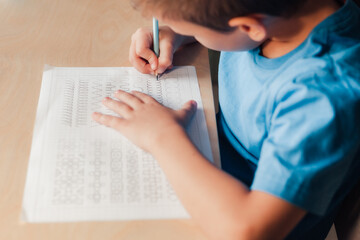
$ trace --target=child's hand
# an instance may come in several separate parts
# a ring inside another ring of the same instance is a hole
[[[173,55],[176,49],[178,44],[176,44],[178,35],[173,32],[169,27],[160,27],[159,32],[159,45],[160,55],[158,59],[152,49],[153,43],[153,34],[151,30],[147,28],[140,28],[132,35],[129,56],[129,60],[136,69],[141,72],[145,74],[153,74],[157,73],[161,74],[166,70],[172,68]]]
[[[159,146],[159,141],[160,141],[169,137],[176,137],[176,135],[179,131],[184,131],[183,128],[188,123],[195,112],[197,106],[195,101],[189,101],[179,110],[173,110],[163,106],[151,97],[143,93],[134,91],[135,92],[129,93],[119,90],[115,94],[116,100],[110,98],[106,98],[102,101],[104,105],[121,116],[122,117],[117,117],[96,113],[92,115],[93,119],[99,123],[117,130],[134,143],[146,151],[152,153],[154,147]]]

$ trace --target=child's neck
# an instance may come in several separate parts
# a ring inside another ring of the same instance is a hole
[[[336,0],[319,0],[315,1],[311,0],[307,0],[307,2],[299,12],[295,16],[288,19],[278,18],[273,18],[269,19],[269,25],[268,30],[269,38],[262,46],[262,55],[268,58],[274,58],[282,56],[290,52],[296,48],[307,38],[310,33],[318,24],[338,10],[341,7]]]

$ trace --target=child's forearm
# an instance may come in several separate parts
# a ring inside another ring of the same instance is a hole
[[[219,170],[201,155],[194,145],[192,144],[183,130],[179,128],[172,134],[167,136],[177,136],[160,139],[152,153],[159,163],[183,204],[195,221],[211,236],[222,236],[222,239],[232,239],[226,237],[227,233],[232,234],[232,227],[236,224],[236,231],[241,231],[241,225],[240,216],[235,214],[240,206],[244,206],[249,190],[242,184],[223,172]]]

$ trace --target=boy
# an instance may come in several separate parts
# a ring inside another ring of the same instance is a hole
[[[173,53],[183,44],[196,40],[207,47],[222,51],[219,68],[219,94],[220,110],[218,121],[221,157],[223,167],[229,174],[215,168],[200,154],[187,137],[183,128],[196,110],[196,103],[192,101],[186,102],[182,109],[175,111],[162,106],[149,96],[138,92],[129,93],[117,91],[114,99],[106,98],[102,103],[123,117],[120,118],[94,113],[93,118],[100,123],[115,129],[156,158],[183,204],[193,218],[212,239],[324,239],[333,221],[340,202],[358,179],[360,164],[359,144],[360,138],[360,11],[353,0],[349,0],[344,4],[335,0],[225,0],[221,1],[211,0],[135,0],[134,4],[144,15],[156,17],[168,26],[160,29],[160,55],[158,60],[151,50],[153,36],[149,30],[140,29],[133,35],[130,50],[130,61],[139,71],[150,74],[161,73],[171,67]]]

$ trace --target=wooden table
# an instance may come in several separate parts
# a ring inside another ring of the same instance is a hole
[[[197,240],[206,239],[192,220],[135,221],[127,222],[90,222],[68,223],[32,224],[21,222],[20,217],[23,194],[36,110],[44,64],[48,64],[56,66],[80,66],[91,67],[120,66],[130,66],[128,59],[128,52],[131,34],[140,26],[151,25],[151,20],[142,18],[139,13],[134,11],[127,0],[0,0],[0,132],[0,240],[20,239],[35,240],[48,239],[54,240],[77,239],[100,239],[104,240],[111,239],[135,239]],[[194,45],[176,54],[175,65],[195,65],[196,67],[213,149],[213,153],[217,162],[219,161],[212,89],[209,72],[207,50],[199,46]]]

